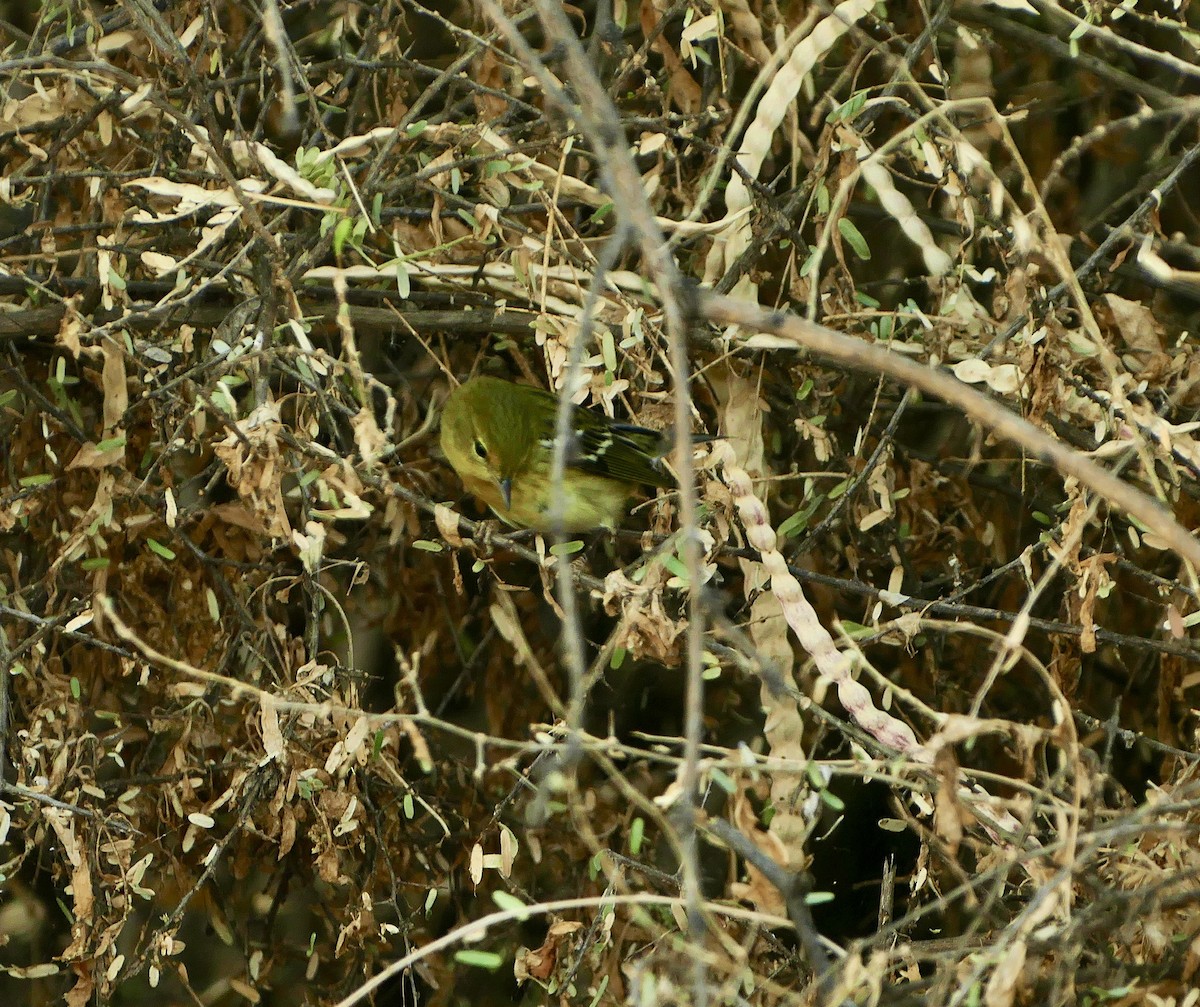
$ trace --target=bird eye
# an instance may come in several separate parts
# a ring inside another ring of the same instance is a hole
[[[481,459],[487,460],[488,452],[486,447],[482,441],[476,440],[474,443],[474,453]]]

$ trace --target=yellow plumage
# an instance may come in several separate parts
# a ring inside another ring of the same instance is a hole
[[[442,412],[441,447],[468,490],[489,505],[496,515],[512,526],[551,531],[552,486],[550,481],[558,399],[543,389],[511,383],[497,378],[480,376],[461,384],[448,398]],[[601,526],[615,527],[627,513],[627,501],[639,486],[669,486],[673,483],[655,462],[670,445],[660,432],[613,421],[585,409],[573,408],[572,419],[575,435],[568,449],[564,479],[559,490],[563,532],[578,532]]]

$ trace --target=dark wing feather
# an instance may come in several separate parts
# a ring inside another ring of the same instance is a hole
[[[577,430],[579,448],[577,457],[571,459],[569,463],[572,467],[604,475],[626,482],[652,486],[670,487],[674,481],[657,465],[657,460],[669,445],[660,432],[628,424],[617,424],[602,420],[601,424],[594,427],[585,421],[583,429]],[[591,412],[585,415],[596,417]]]
[[[662,433],[635,425],[615,422],[602,415],[580,407],[572,407],[572,420],[575,431],[575,437],[566,461],[568,468],[603,476],[631,484],[666,487],[674,485],[673,481],[659,466],[656,461],[669,447],[669,442]],[[555,412],[550,412],[537,437],[545,447],[553,448]],[[557,410],[557,397],[549,392],[542,392],[551,401]]]

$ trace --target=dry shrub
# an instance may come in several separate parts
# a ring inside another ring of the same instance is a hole
[[[754,1003],[1186,1003],[1198,969],[1195,574],[1171,529],[1197,525],[1196,387],[1195,36],[1186,8],[995,5],[789,5],[733,0],[574,6],[445,4],[121,2],[105,9],[69,1],[6,21],[0,213],[3,468],[0,545],[7,759],[0,827],[4,1003],[341,1001],[370,991],[381,1003]],[[697,460],[696,503],[676,493],[636,510],[624,532],[567,549],[484,526],[436,451],[435,413],[449,378],[481,368],[562,389],[573,366],[590,407],[658,428],[671,425],[682,351],[688,352],[693,428],[718,435]],[[834,364],[798,349],[763,308],[798,314],[941,371],[981,393],[968,411],[895,381],[867,358]],[[1012,413],[1162,503],[1145,518],[995,419]],[[680,271],[730,300],[695,299],[672,278],[659,233]],[[723,327],[740,305],[761,324]]]

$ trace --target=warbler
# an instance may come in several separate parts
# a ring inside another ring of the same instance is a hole
[[[543,531],[552,531],[552,495],[556,490],[551,481],[558,398],[547,390],[480,375],[464,383],[452,392],[442,410],[440,446],[469,491],[485,502],[500,519],[513,526]],[[626,513],[627,502],[639,486],[667,487],[674,483],[655,461],[670,448],[671,438],[662,432],[617,422],[585,409],[572,406],[573,437],[568,445],[558,507],[564,532],[580,532],[602,526],[615,527]]]

